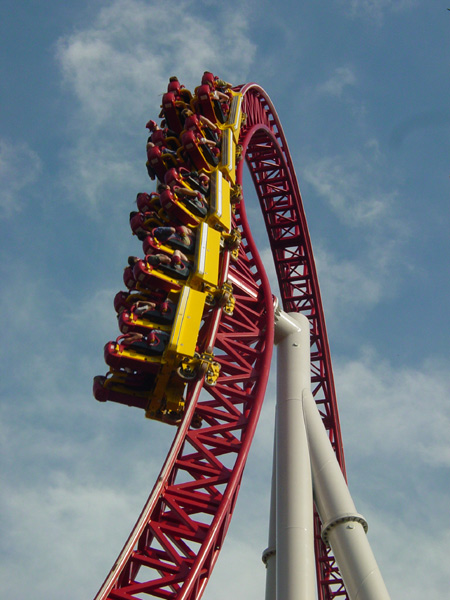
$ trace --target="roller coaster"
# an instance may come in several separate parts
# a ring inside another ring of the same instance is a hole
[[[118,292],[114,300],[120,332],[119,338],[105,344],[104,355],[109,373],[94,378],[93,396],[100,402],[110,401],[143,409],[146,417],[178,428],[162,470],[134,528],[95,600],[120,600],[150,597],[179,600],[193,600],[201,597],[223,545],[238,494],[244,468],[264,398],[274,342],[274,323],[300,315],[306,322],[309,378],[313,398],[341,476],[346,474],[329,349],[317,275],[300,192],[283,130],[271,100],[261,87],[252,83],[235,87],[206,71],[193,94],[172,76],[161,103],[160,123],[148,121],[147,171],[157,190],[136,195],[137,210],[130,213],[130,227],[143,246],[143,258],[130,256],[123,277],[126,290]],[[366,527],[364,519],[350,510],[324,524],[320,498],[315,498],[316,509],[311,511],[317,596],[321,600],[355,597],[351,577],[343,577],[329,537],[336,524],[352,522]],[[250,230],[244,204],[243,171],[247,164],[260,203],[277,274],[280,299],[275,299]],[[275,550],[269,547],[263,558],[268,567]],[[358,598],[388,598],[384,595],[359,594]]]

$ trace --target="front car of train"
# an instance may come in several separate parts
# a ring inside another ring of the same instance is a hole
[[[119,325],[123,335],[105,345],[105,361],[110,369],[105,377],[97,376],[94,381],[94,397],[101,402],[111,401],[144,408],[147,417],[178,425],[185,409],[185,387],[194,377],[203,377],[206,385],[214,385],[219,369],[210,348],[205,347],[206,336],[202,332],[208,325],[210,309],[218,304],[230,315],[234,306],[233,287],[227,276],[229,262],[238,251],[240,236],[239,231],[233,227],[231,190],[235,185],[236,150],[242,118],[242,95],[228,88],[222,90],[212,82],[199,86],[193,95],[172,77],[161,106],[161,124],[149,120],[151,150],[147,152],[152,174],[156,175],[156,191],[138,193],[137,209],[129,219],[133,233],[143,240],[144,256],[126,269],[124,280],[128,288],[127,310],[118,312]],[[172,321],[163,328],[154,310],[142,311],[146,301],[150,307],[168,301],[175,307]],[[165,228],[171,228],[175,232],[181,228],[191,241],[190,247],[183,247],[176,235],[168,236],[162,243],[157,236]],[[196,129],[185,129],[186,115],[198,115]],[[177,157],[164,151],[169,147],[177,147]]]

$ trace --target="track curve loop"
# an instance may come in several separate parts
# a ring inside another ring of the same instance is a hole
[[[237,257],[233,261],[229,252],[224,260],[221,279],[232,284],[235,306],[231,315],[216,306],[209,311],[201,327],[199,342],[205,347],[214,349],[215,360],[221,365],[215,386],[204,386],[204,377],[188,383],[184,416],[156,483],[130,536],[95,600],[119,600],[150,597],[184,600],[194,600],[201,596],[220,552],[234,509],[243,471],[257,423],[268,379],[273,343],[273,297],[264,267],[251,234],[243,198],[234,205],[233,227],[239,229],[242,239]],[[243,95],[242,110],[245,115],[239,138],[241,157],[236,166],[236,183],[242,187],[244,164],[248,167],[262,210],[275,265],[283,308],[288,312],[301,312],[309,319],[311,330],[311,377],[314,397],[342,469],[345,473],[342,445],[329,350],[317,274],[297,180],[282,127],[273,105],[265,91],[255,83],[232,88]],[[316,514],[316,558],[319,600],[348,596],[331,551],[325,547],[320,536],[321,522]],[[201,428],[192,427],[193,418],[201,416]]]

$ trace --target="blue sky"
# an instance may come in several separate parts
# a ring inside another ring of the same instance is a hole
[[[327,2],[199,1],[162,2],[129,0],[18,3],[6,0],[0,3],[0,152],[1,310],[6,333],[1,351],[1,431],[2,457],[0,569],[5,597],[54,600],[93,597],[114,562],[158,474],[174,430],[146,420],[138,410],[95,402],[91,394],[92,376],[104,373],[103,344],[118,335],[112,298],[122,286],[121,274],[127,256],[140,250],[127,225],[136,192],[153,190],[145,169],[146,121],[155,117],[169,76],[175,74],[192,89],[206,68],[235,84],[256,81],[269,93],[280,117],[296,168],[313,243],[329,333],[350,487],[357,507],[369,522],[369,537],[391,595],[398,600],[446,597],[450,569],[445,559],[450,541],[449,490],[450,447],[449,304],[449,14],[446,2],[423,0],[331,0]],[[274,399],[273,374],[228,539],[204,598],[262,598],[265,572],[260,557],[266,545]],[[257,235],[269,274],[273,271],[265,237]],[[249,190],[245,194],[256,229],[261,221]]]

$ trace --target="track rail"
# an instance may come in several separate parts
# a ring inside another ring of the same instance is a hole
[[[224,314],[219,308],[212,310],[200,334],[206,346],[214,347],[214,355],[222,367],[215,387],[204,386],[201,380],[189,384],[185,416],[150,496],[128,540],[95,600],[124,600],[149,597],[183,600],[200,599],[222,546],[234,508],[243,472],[264,397],[269,372],[273,341],[273,306],[272,295],[265,271],[253,240],[242,201],[236,207],[233,226],[240,228],[242,239],[238,260],[226,263],[223,276],[232,282],[236,303],[233,315]],[[234,88],[244,94],[243,109],[247,117],[241,132],[242,158],[237,167],[237,183],[242,184],[244,163],[248,166],[261,206],[273,255],[284,310],[303,313],[309,320],[311,328],[311,373],[314,397],[342,469],[345,473],[342,445],[329,350],[319,287],[310,240],[298,185],[286,141],[276,112],[264,89],[254,84]],[[348,596],[333,556],[320,537],[321,522],[315,514],[316,557],[319,599],[324,600]],[[194,429],[190,426],[194,411],[203,418],[202,428]]]
[[[257,193],[265,223],[277,275],[283,308],[287,312],[301,312],[309,319],[311,330],[311,378],[313,394],[341,468],[345,476],[345,466],[330,354],[318,279],[313,256],[313,252],[298,184],[286,140],[276,111],[270,99],[262,88],[255,84],[248,84],[238,89],[244,96],[243,110],[248,117],[241,133],[243,153]],[[315,513],[315,550],[319,596],[321,600],[348,596],[331,550],[326,547],[320,536],[321,526],[320,517]],[[242,181],[243,163],[238,165],[238,182]]]

